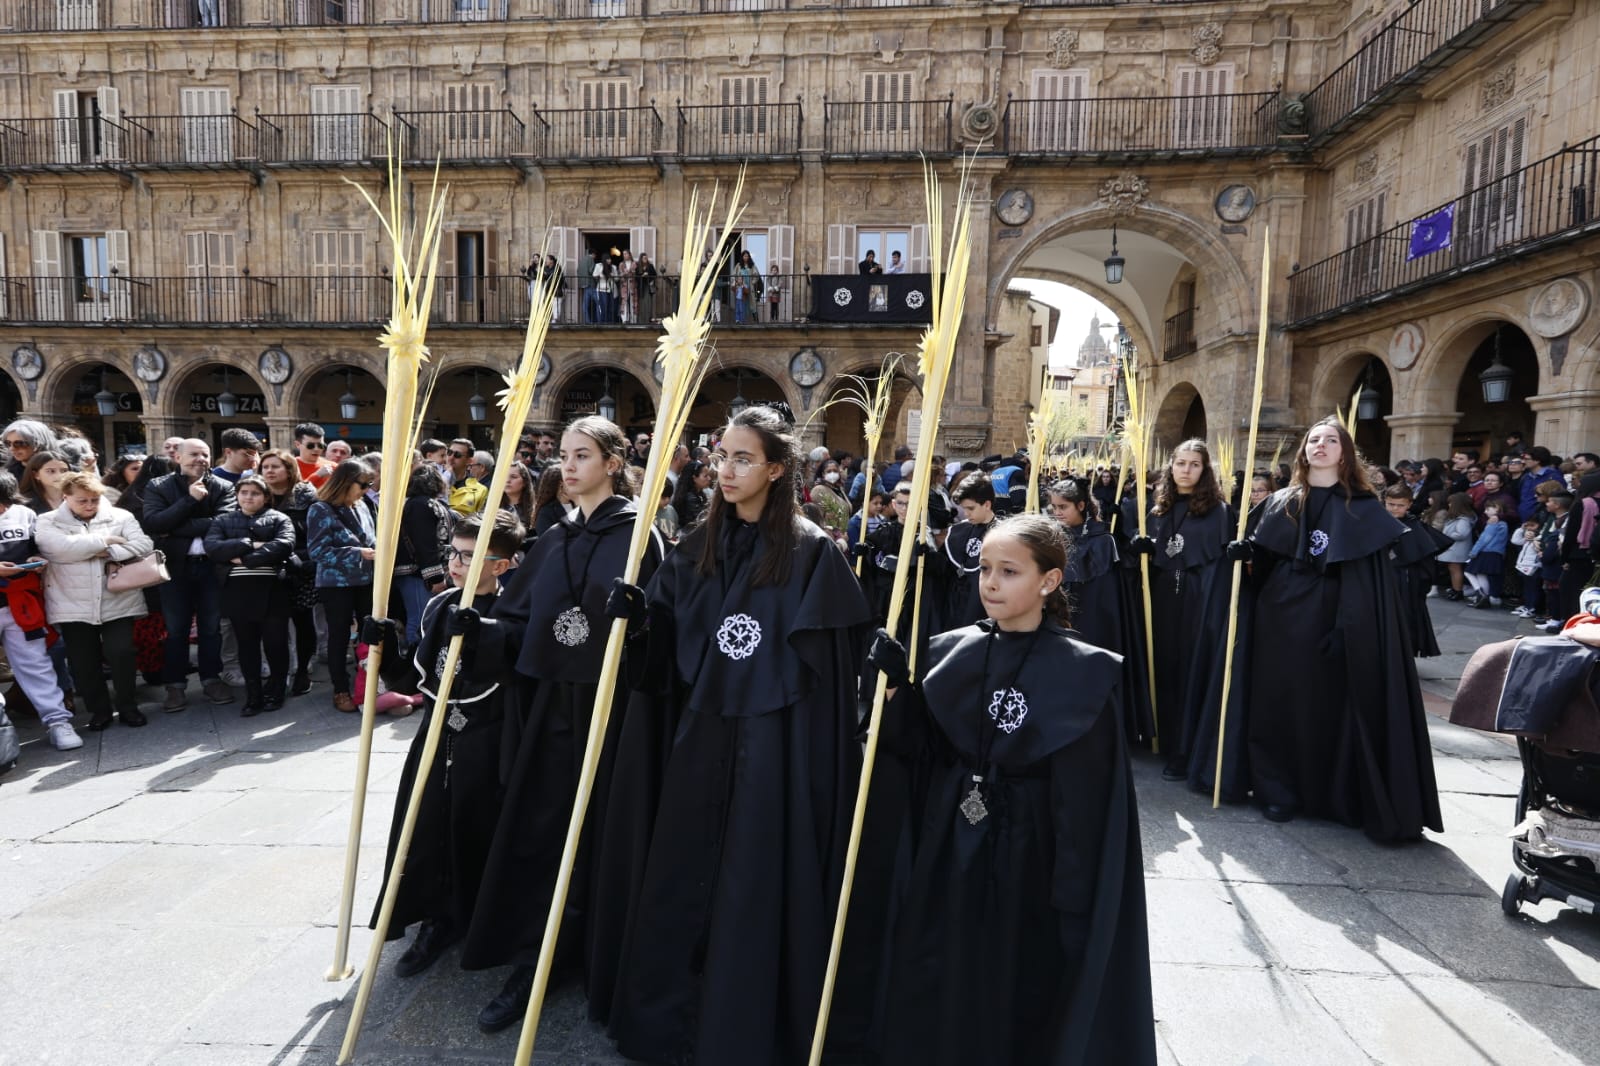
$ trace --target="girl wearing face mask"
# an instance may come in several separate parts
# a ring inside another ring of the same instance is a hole
[[[1253,795],[1269,820],[1284,821],[1302,813],[1360,826],[1373,839],[1387,842],[1419,839],[1424,828],[1443,830],[1417,674],[1388,555],[1406,530],[1372,494],[1352,439],[1335,418],[1314,424],[1296,455],[1291,485],[1270,497],[1252,541],[1256,625],[1250,649],[1248,747]]]
[[[842,475],[837,462],[830,459],[822,463],[818,470],[816,480],[811,489],[811,501],[819,506],[823,514],[823,526],[836,541],[843,537],[851,515],[851,509],[842,484]]]

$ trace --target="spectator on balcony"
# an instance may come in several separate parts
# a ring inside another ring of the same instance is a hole
[[[10,459],[5,469],[20,481],[24,475],[26,464],[37,451],[54,449],[56,442],[55,434],[44,423],[32,420],[15,420],[7,426],[0,437],[10,453]]]
[[[198,0],[198,10],[201,26],[205,28],[215,28],[220,26],[219,9],[219,0]]]
[[[296,425],[293,434],[298,472],[301,480],[311,483],[314,488],[324,483],[331,472],[332,464],[326,457],[325,429],[316,423],[306,422]]]
[[[551,318],[552,322],[560,322],[565,280],[564,274],[554,255],[547,254],[541,264],[536,258],[523,272],[528,281],[528,296],[531,309],[545,289],[553,292]]]
[[[890,255],[890,261],[885,271],[888,274],[901,274],[905,271],[901,253],[898,251],[892,251]]]
[[[729,298],[728,278],[712,264],[713,249],[708,248],[704,253],[701,269],[702,274],[709,271],[715,272],[717,277],[716,283],[714,287],[714,297],[710,311],[710,318],[713,323],[720,323],[722,316],[722,308]]]
[[[869,249],[858,265],[860,275],[874,275],[883,273],[883,268],[876,260],[874,251]]]
[[[759,277],[759,273],[749,252],[745,251],[740,254],[731,272],[734,313],[734,321],[741,324],[751,321],[751,302],[756,296],[755,286]]]
[[[205,696],[215,704],[233,703],[233,691],[221,679],[220,580],[204,553],[204,538],[214,518],[237,508],[232,485],[212,475],[209,444],[200,439],[186,439],[179,449],[178,471],[151,482],[145,494],[141,526],[154,538],[156,547],[165,553],[171,580],[161,585],[161,600],[167,632],[163,675],[166,688],[165,711],[182,711],[187,704],[185,691],[189,662],[189,635],[192,624],[198,636],[199,670]]]
[[[638,294],[637,265],[630,250],[622,250],[620,265],[618,266],[621,322],[631,324],[638,322]]]
[[[237,484],[241,477],[255,469],[258,461],[261,448],[261,441],[245,429],[231,428],[223,431],[220,440],[223,455],[221,464],[212,469],[214,475],[232,484]]]
[[[775,322],[779,319],[784,279],[781,273],[779,264],[775,262],[770,265],[765,284],[765,298],[768,306],[769,314],[768,321]]]
[[[640,253],[635,270],[639,294],[639,321],[649,323],[657,320],[656,305],[658,271],[647,253]]]
[[[593,283],[591,291],[594,307],[594,323],[611,323],[616,321],[616,269],[607,257],[601,256],[597,260],[592,271]]]

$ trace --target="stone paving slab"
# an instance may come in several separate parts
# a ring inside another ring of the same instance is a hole
[[[326,685],[277,714],[241,720],[234,705],[193,704],[179,715],[152,714],[149,728],[87,734],[83,750],[59,754],[42,745],[37,722],[19,722],[26,745],[19,768],[0,779],[0,1001],[24,1006],[0,1014],[0,1066],[328,1066],[337,1059],[357,983],[322,979],[332,957],[358,722],[326,706]],[[1600,1042],[1600,921],[1548,902],[1509,920],[1499,912],[1499,890],[1512,869],[1507,834],[1521,772],[1513,743],[1445,722],[1456,678],[1477,642],[1533,630],[1502,615],[1431,603],[1447,656],[1421,662],[1446,831],[1415,845],[1380,847],[1353,829],[1305,819],[1275,826],[1250,807],[1211,808],[1209,799],[1159,779],[1159,759],[1136,759],[1161,1066],[1411,1066],[1594,1062]],[[385,945],[356,1062],[387,1065],[510,1063],[517,1029],[486,1037],[474,1028],[475,1011],[497,990],[505,972],[462,973],[453,950],[429,973],[402,982],[391,973],[404,941]],[[421,718],[379,721],[363,830],[350,963],[363,967],[371,934],[362,927],[375,902],[401,761]],[[604,1035],[589,1023],[576,987],[558,982],[547,1005],[534,1062],[542,1066],[625,1066]],[[66,1024],[40,1025],[40,1004]]]

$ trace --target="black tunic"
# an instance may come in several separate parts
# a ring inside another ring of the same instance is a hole
[[[1234,513],[1225,503],[1216,505],[1202,515],[1189,513],[1189,497],[1177,496],[1169,512],[1150,515],[1147,529],[1156,546],[1150,561],[1152,628],[1155,656],[1156,713],[1160,751],[1169,765],[1185,766],[1191,740],[1203,715],[1207,669],[1225,635],[1230,572],[1223,550],[1235,534]]]
[[[476,598],[472,606],[485,616],[475,642],[463,644],[444,725],[427,781],[387,938],[401,938],[407,925],[424,920],[444,921],[459,933],[467,928],[478,892],[500,806],[499,761],[501,723],[508,695],[509,661],[521,629],[498,618],[499,601],[494,593]],[[427,711],[409,749],[401,772],[386,856],[385,886],[419,767],[449,641],[444,631],[445,609],[460,602],[461,591],[453,587],[432,598],[423,610],[421,634],[412,658]],[[381,888],[371,924],[375,929],[383,892]],[[450,725],[457,712],[466,720],[459,730]]]
[[[1255,631],[1251,647],[1249,747],[1255,799],[1362,827],[1374,840],[1393,841],[1419,838],[1423,828],[1442,828],[1424,711],[1402,607],[1386,554],[1405,529],[1368,493],[1346,500],[1341,489],[1311,488],[1300,515],[1295,488],[1280,490],[1262,505],[1263,515],[1255,534]]]
[[[941,556],[945,602],[939,625],[941,632],[970,625],[986,617],[979,593],[979,572],[982,543],[995,523],[977,524],[967,521],[960,521],[953,524],[948,531]]]
[[[638,509],[629,499],[615,495],[599,504],[590,516],[564,516],[537,540],[503,594],[498,616],[516,620],[523,638],[513,650],[518,693],[514,712],[506,715],[499,772],[507,791],[462,958],[463,967],[477,969],[512,963],[532,966],[538,959],[559,860],[563,852],[610,626],[603,609],[613,579],[623,574]],[[595,837],[602,832],[609,760],[603,760],[586,817],[586,832],[574,870],[560,940],[570,958],[585,946],[592,880],[590,876]],[[659,539],[654,534],[640,574],[647,579],[660,559]],[[606,745],[613,750],[621,716],[610,715]],[[575,590],[580,613],[573,613]]]
[[[1048,622],[1040,633],[999,633],[989,651],[992,622],[936,637],[924,691],[938,695],[927,704],[941,748],[926,795],[914,865],[895,929],[883,1046],[885,1066],[1072,1066],[1156,1063],[1138,808],[1113,695],[1122,673],[1116,655],[1093,648]],[[961,810],[978,774],[984,777],[985,816],[974,825]]]
[[[1427,523],[1408,514],[1401,522],[1407,530],[1389,549],[1388,557],[1394,572],[1402,604],[1402,612],[1416,657],[1436,657],[1441,654],[1427,605],[1427,596],[1437,577],[1438,571],[1437,555],[1451,545],[1450,540]]]
[[[1069,543],[1068,563],[1063,581],[1071,607],[1072,628],[1088,643],[1123,657],[1122,680],[1118,693],[1125,733],[1130,743],[1137,743],[1148,735],[1148,675],[1141,632],[1135,641],[1130,626],[1130,615],[1142,627],[1142,610],[1130,610],[1127,601],[1131,585],[1125,580],[1126,568],[1115,539],[1105,522],[1090,520],[1079,526],[1062,526]],[[1137,593],[1137,583],[1131,587]]]
[[[610,1029],[624,1055],[649,1062],[768,1066],[806,1062],[819,1000],[859,772],[855,686],[869,611],[846,559],[817,527],[799,520],[791,573],[783,585],[752,586],[753,574],[766,548],[754,526],[730,518],[723,523],[717,574],[702,576],[694,570],[706,529],[695,529],[650,584],[652,641],[670,627],[672,690],[680,721],[662,781],[659,812],[619,971]]]

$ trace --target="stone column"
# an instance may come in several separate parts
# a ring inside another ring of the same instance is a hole
[[[970,238],[971,255],[963,318],[941,416],[939,450],[952,457],[985,454],[993,428],[993,414],[984,402],[986,376],[992,373],[988,333],[989,258],[992,244],[992,184],[1007,164],[1002,160],[981,157],[972,163],[970,178],[974,191],[971,209]],[[945,170],[940,175],[951,198],[958,190],[958,177]],[[953,211],[945,212],[946,228],[954,227]],[[942,236],[930,233],[930,242]]]
[[[146,413],[140,416],[140,422],[144,426],[146,443],[149,454],[154,455],[162,454],[162,443],[171,436],[192,437],[195,433],[195,425],[193,419],[151,414]]]
[[[1430,457],[1447,457],[1450,452],[1454,429],[1461,416],[1460,412],[1451,411],[1439,413],[1389,415],[1385,419],[1392,431],[1390,453],[1393,460],[1405,459],[1418,460]]]
[[[1600,389],[1584,389],[1557,394],[1528,397],[1527,402],[1535,414],[1535,426],[1530,437],[1534,443],[1549,448],[1553,453],[1564,456],[1593,447],[1600,438]]]
[[[293,416],[275,415],[269,415],[263,419],[269,430],[269,447],[293,451],[293,428],[301,420]]]

